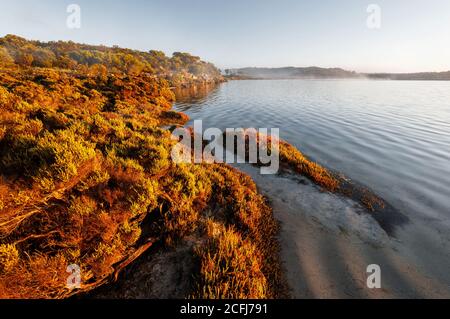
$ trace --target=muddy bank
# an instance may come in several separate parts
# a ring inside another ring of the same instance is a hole
[[[110,299],[182,299],[187,297],[191,291],[192,279],[192,275],[195,270],[196,262],[193,251],[194,247],[198,240],[192,237],[185,240],[178,247],[171,249],[167,249],[159,245],[152,248],[126,269],[124,271],[117,282],[105,285],[90,293],[80,297],[83,298]]]

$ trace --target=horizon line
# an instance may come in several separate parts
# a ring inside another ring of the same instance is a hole
[[[297,66],[287,65],[289,66],[275,67],[257,66],[235,67],[223,67],[219,68],[225,70],[254,69],[274,69],[274,70],[278,69],[297,68],[303,68],[305,69],[309,68],[332,69],[337,69],[342,70],[348,72],[353,72],[359,74],[394,74],[392,75],[399,74],[410,74],[433,73],[446,73],[450,72],[450,68],[446,70],[440,71],[416,71],[410,72],[412,71],[406,72],[385,72],[387,71],[379,72],[375,72],[359,71],[343,68],[345,67],[322,67],[317,65],[303,66]]]

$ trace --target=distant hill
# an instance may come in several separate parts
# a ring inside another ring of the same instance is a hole
[[[388,73],[384,73],[366,74],[366,76],[371,79],[379,79],[402,80],[431,80],[450,81],[450,71],[445,72],[434,72],[412,73],[394,73],[390,74]]]
[[[359,73],[338,68],[303,67],[264,68],[252,67],[254,68],[225,69],[225,73],[228,77],[246,79],[287,79],[306,78],[315,79],[352,78],[361,78],[387,80],[450,80],[450,71],[444,72],[407,73]]]
[[[353,78],[361,76],[354,72],[338,68],[303,67],[284,67],[282,68],[251,68],[231,69],[225,70],[226,75],[240,76],[248,78],[267,79],[278,79],[301,78]]]

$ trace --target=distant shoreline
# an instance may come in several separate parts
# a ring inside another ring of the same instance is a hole
[[[225,76],[226,81],[253,81],[288,80],[331,80],[329,81],[338,80],[356,80],[379,81],[391,81],[396,82],[394,81],[405,82],[415,82],[413,81],[422,82],[449,82],[450,80],[426,79],[401,79],[379,78],[356,77],[354,78],[331,78],[321,77],[323,78],[318,77],[314,78],[310,77],[309,78],[305,77],[287,78],[261,78],[241,77],[237,76],[229,77]]]
[[[350,71],[339,68],[302,67],[286,67],[282,68],[251,68],[229,69],[225,69],[225,78],[232,80],[264,80],[287,79],[360,79],[377,80],[426,81],[450,81],[450,71],[442,72],[401,73],[359,73],[354,71]]]

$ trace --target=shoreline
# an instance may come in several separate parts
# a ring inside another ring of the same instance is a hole
[[[449,82],[450,79],[412,79],[390,78],[373,78],[361,76],[362,77],[294,77],[264,78],[260,77],[232,76],[225,76],[226,81],[277,81],[298,80],[302,80],[321,81],[319,80],[328,81],[338,81],[342,80],[349,81],[356,81],[360,80],[367,81],[376,81],[409,82]]]

